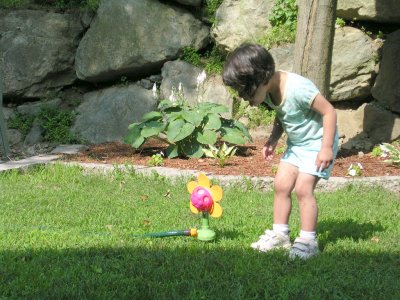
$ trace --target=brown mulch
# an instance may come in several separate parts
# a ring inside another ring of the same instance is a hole
[[[164,158],[164,167],[183,169],[189,169],[212,173],[218,175],[238,175],[261,176],[273,176],[282,154],[276,156],[270,161],[264,160],[262,156],[261,151],[265,141],[263,140],[257,140],[244,146],[239,146],[236,155],[228,160],[224,167],[220,167],[216,161],[212,158],[190,159],[184,159],[176,158],[172,159]],[[165,149],[165,145],[160,144],[158,141],[148,141],[141,149],[137,150],[133,149],[130,145],[115,142],[89,146],[89,148],[81,154],[64,156],[63,160],[69,161],[111,164],[122,164],[147,165],[152,155],[159,153]],[[384,158],[374,157],[369,153],[363,153],[344,151],[339,151],[331,176],[340,177],[346,176],[347,170],[351,163],[361,163],[364,169],[362,176],[370,177],[373,176],[396,176],[400,175],[400,168],[387,163],[383,162]]]

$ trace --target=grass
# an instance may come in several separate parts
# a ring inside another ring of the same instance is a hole
[[[350,186],[336,192],[318,194],[320,211],[319,236],[321,255],[306,262],[289,260],[283,252],[257,253],[248,247],[265,228],[271,225],[272,193],[250,190],[226,189],[222,204],[225,211],[221,219],[211,219],[211,225],[217,232],[218,240],[208,243],[185,237],[173,237],[161,239],[135,238],[135,234],[196,227],[200,222],[198,216],[190,214],[188,205],[189,195],[186,190],[186,178],[175,184],[157,175],[146,177],[133,173],[114,172],[107,175],[86,174],[78,167],[67,167],[58,164],[45,167],[39,167],[23,172],[12,171],[0,173],[0,298],[55,299],[59,298],[122,299],[373,299],[399,299],[400,257],[399,241],[400,233],[400,195],[375,187]],[[298,232],[298,211],[295,205],[291,221],[292,239]]]

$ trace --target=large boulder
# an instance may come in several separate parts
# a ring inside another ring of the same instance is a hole
[[[98,91],[88,93],[84,95],[84,100],[81,105],[77,108],[78,115],[72,128],[72,130],[78,137],[95,144],[106,142],[122,140],[126,135],[128,131],[128,126],[132,123],[141,121],[142,115],[156,109],[157,103],[156,99],[154,99],[152,91],[143,88],[135,83],[127,86],[117,86]]]
[[[352,27],[344,27],[342,28],[337,28],[335,32],[332,58],[331,79],[331,101],[359,100],[370,95],[372,82],[375,72],[378,55],[378,47],[370,37],[360,30]],[[270,51],[275,61],[277,69],[282,69],[287,71],[291,71],[293,67],[294,44],[286,45],[271,49]]]
[[[355,20],[353,19],[362,20],[390,23],[400,23],[400,0],[351,0],[353,1],[345,0],[338,0],[337,12],[337,16],[346,20]]]
[[[189,46],[199,50],[209,43],[209,28],[203,24],[187,11],[176,7],[172,7],[155,0],[121,0],[119,1],[102,1],[91,26],[79,44],[76,56],[76,71],[79,78],[86,81],[95,82],[113,80],[123,75],[138,77],[158,72],[164,62],[178,57],[183,48]]]
[[[373,97],[379,101],[382,106],[386,107],[395,112],[400,113],[400,64],[399,60],[400,46],[400,30],[398,30],[388,35],[388,37],[384,44],[382,54],[382,59],[379,72],[372,90]]]
[[[5,96],[36,97],[43,97],[49,89],[59,89],[74,82],[76,78],[74,67],[74,56],[83,27],[78,15],[68,14],[62,14],[33,10],[0,10],[0,62],[3,61],[4,76]]]
[[[212,30],[212,35],[219,46],[227,51],[231,51],[244,42],[254,42],[261,38],[271,26],[268,17],[274,5],[274,0],[224,0],[217,10],[215,18],[216,19],[214,28]]]
[[[338,129],[342,144],[341,147],[345,149],[350,149],[369,150],[375,145],[382,142],[389,142],[400,138],[400,117],[374,103],[365,103],[355,110],[349,109],[336,109],[338,118]]]
[[[174,1],[184,5],[193,6],[197,7],[201,6],[202,2],[202,0],[176,0]]]
[[[365,33],[358,29],[350,27],[337,28],[335,33],[332,58],[331,79],[331,100],[334,101],[358,99],[369,96],[371,93],[372,80],[374,75],[378,57],[377,47],[372,39]]]
[[[179,85],[181,85],[183,97],[192,105],[201,102],[211,102],[224,105],[230,110],[224,117],[231,117],[232,115],[233,99],[227,88],[223,83],[221,75],[215,75],[211,77],[207,77],[203,83],[198,85],[197,77],[203,72],[203,70],[184,61],[178,60],[176,61],[166,62],[162,69],[162,74],[163,80],[160,88],[161,96],[167,100],[170,96],[172,91],[174,90],[175,96],[179,91]]]

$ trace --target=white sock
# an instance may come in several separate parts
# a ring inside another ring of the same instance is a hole
[[[280,233],[284,235],[289,235],[289,225],[287,224],[273,224],[273,231]]]
[[[315,240],[316,238],[316,231],[308,231],[300,230],[300,237],[302,238]]]

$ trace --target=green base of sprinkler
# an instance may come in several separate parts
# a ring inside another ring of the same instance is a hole
[[[216,235],[216,234],[213,230],[209,229],[199,229],[197,232],[197,239],[203,241],[211,241],[215,239]]]
[[[202,221],[201,228],[197,230],[197,239],[203,241],[211,241],[215,239],[216,235],[216,233],[212,230],[209,227],[209,216],[208,212],[203,212],[202,215]]]

